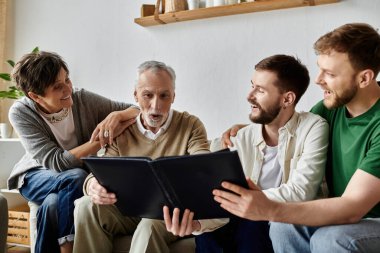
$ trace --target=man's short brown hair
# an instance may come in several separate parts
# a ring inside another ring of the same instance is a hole
[[[335,51],[341,53],[347,53],[352,66],[356,70],[360,71],[366,69],[371,69],[374,73],[376,77],[380,70],[380,36],[377,30],[365,23],[350,23],[339,27],[336,29],[322,36],[315,42],[314,47],[317,55],[322,54],[330,54],[331,51]]]
[[[309,73],[305,65],[302,64],[299,59],[292,56],[284,55],[273,55],[262,60],[255,65],[255,70],[258,71],[263,70],[272,72],[276,74],[277,78],[276,87],[282,92],[292,91],[296,94],[295,104],[297,104],[300,99],[305,92],[308,87],[310,80]]]

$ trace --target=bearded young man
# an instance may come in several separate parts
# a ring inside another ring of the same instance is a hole
[[[324,173],[326,155],[328,144],[328,126],[325,120],[318,116],[307,112],[295,112],[296,105],[308,87],[310,79],[307,68],[293,57],[285,55],[275,55],[264,59],[257,64],[251,80],[251,90],[248,95],[247,99],[251,107],[250,119],[253,123],[240,130],[234,141],[234,145],[238,152],[246,176],[258,184],[268,198],[282,202],[292,202],[310,200],[315,198]],[[257,222],[232,217],[228,224],[226,219],[202,220],[193,221],[188,209],[184,215],[185,219],[179,222],[179,209],[175,210],[171,219],[168,209],[164,211],[167,229],[176,235],[201,234],[196,237],[196,252],[273,252],[269,234],[269,226],[267,221]]]
[[[326,172],[331,198],[301,203],[281,203],[270,200],[249,180],[250,190],[245,189],[225,182],[222,186],[238,194],[239,196],[223,191],[214,191],[215,197],[222,207],[234,214],[252,220],[263,220],[276,221],[271,223],[270,233],[275,252],[360,252],[371,253],[379,252],[380,245],[380,87],[376,80],[380,67],[380,35],[375,29],[367,24],[354,23],[344,25],[322,36],[314,45],[318,58],[317,62],[320,69],[316,82],[324,90],[324,100],[318,103],[312,110],[326,119],[330,126],[330,143],[327,162]],[[300,224],[307,226],[291,225]],[[226,135],[231,134],[230,130]]]

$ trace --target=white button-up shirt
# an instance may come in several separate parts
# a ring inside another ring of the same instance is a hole
[[[279,129],[278,152],[278,157],[282,173],[282,183],[279,187],[263,190],[267,197],[273,200],[282,202],[303,201],[314,199],[323,178],[325,169],[326,156],[328,147],[328,125],[324,119],[318,116],[308,112],[296,112],[288,122],[284,126]],[[250,177],[255,184],[258,182],[263,164],[263,149],[267,146],[262,135],[262,125],[258,124],[252,124],[239,131],[236,137],[233,141],[234,145],[238,152],[246,176]]]
[[[278,157],[282,173],[282,182],[280,186],[263,190],[264,194],[271,200],[282,202],[307,201],[315,198],[324,175],[327,151],[328,147],[328,124],[324,119],[317,115],[307,112],[296,113],[296,111],[289,121],[284,126],[279,129],[278,152]],[[251,178],[256,185],[258,182],[264,160],[263,149],[267,146],[262,135],[262,124],[251,124],[246,127],[239,130],[236,138],[233,138],[234,147],[238,152],[245,175]],[[197,234],[208,231],[212,231],[227,223],[228,219],[213,219],[201,221],[201,230],[194,233]],[[219,145],[211,143],[211,147]]]

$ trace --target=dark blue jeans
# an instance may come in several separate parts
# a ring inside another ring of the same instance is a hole
[[[212,232],[206,232],[196,237],[196,252],[199,253],[272,253],[273,251],[271,241],[269,235],[269,224],[265,221],[252,221],[235,217],[230,219],[230,222],[224,226]]]
[[[75,200],[83,196],[82,186],[87,174],[83,169],[76,168],[65,171],[59,173],[51,170],[41,169],[37,169],[27,172],[25,177],[23,186],[19,189],[22,196],[28,200],[36,203],[40,206],[37,212],[37,235],[35,249],[35,253],[51,253],[60,252],[59,246],[68,241],[74,241],[74,222],[73,213]]]

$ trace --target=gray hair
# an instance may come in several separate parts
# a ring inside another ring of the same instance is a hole
[[[138,81],[141,74],[148,70],[153,71],[151,72],[156,73],[159,71],[164,71],[168,73],[172,81],[173,89],[175,89],[175,84],[176,76],[175,72],[172,67],[169,66],[162,62],[151,60],[153,61],[148,61],[144,62],[138,66],[137,73],[137,77],[135,86],[139,85],[138,84]]]

